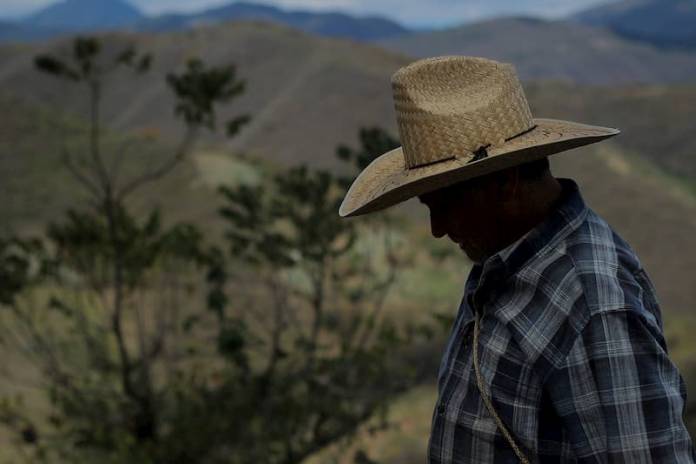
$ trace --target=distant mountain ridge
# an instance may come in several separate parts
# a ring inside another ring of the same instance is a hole
[[[624,0],[593,8],[576,14],[572,19],[585,24],[607,28],[627,38],[648,42],[661,47],[696,48],[696,0]]]
[[[168,14],[152,17],[147,17],[125,0],[63,0],[38,11],[20,22],[0,22],[0,41],[32,41],[76,32],[102,30],[125,29],[147,32],[167,32],[193,28],[214,23],[236,20],[261,20],[289,26],[311,34],[328,37],[345,38],[362,41],[371,41],[398,36],[411,31],[394,21],[378,16],[359,17],[337,12],[314,12],[298,10],[291,11],[264,4],[237,2],[188,14]]]
[[[128,26],[144,19],[143,14],[136,8],[124,0],[64,0],[57,3],[50,5],[26,18],[22,23],[26,26],[67,31],[76,31],[110,29]]]
[[[349,38],[366,41],[375,40],[401,35],[410,32],[405,27],[393,21],[380,17],[357,17],[342,13],[330,12],[286,11],[276,7],[267,5],[242,2],[236,2],[224,6],[210,9],[197,13],[185,15],[174,14],[161,16],[144,20],[136,26],[139,30],[150,31],[172,31],[194,27],[199,24],[207,24],[233,20],[263,20],[282,24],[299,29],[305,32],[327,37]]]
[[[657,50],[654,46],[626,39],[608,30],[568,21],[556,21],[519,17],[507,17],[436,31],[414,33],[378,42],[386,48],[414,57],[423,57],[449,54],[482,56],[515,64],[521,77],[527,80],[541,79],[563,80],[581,83],[602,85],[626,83],[691,82],[696,81],[696,53]]]

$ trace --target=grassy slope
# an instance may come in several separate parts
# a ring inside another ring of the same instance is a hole
[[[623,150],[638,154],[654,163],[672,175],[696,183],[696,122],[693,117],[696,100],[696,84],[667,86],[663,85],[612,87],[587,87],[549,82],[528,84],[526,88],[535,115],[546,117],[567,118],[620,128],[623,133],[613,141]]]
[[[73,202],[77,197],[76,188],[69,183],[69,177],[62,167],[60,151],[63,145],[79,139],[80,134],[84,134],[85,125],[76,118],[68,117],[46,108],[28,104],[15,97],[0,94],[0,106],[5,109],[3,123],[0,127],[0,194],[3,198],[2,209],[4,227],[11,227],[35,225],[55,217],[57,210]]]
[[[363,44],[313,37],[282,26],[258,23],[233,23],[173,34],[151,35],[116,35],[108,39],[111,45],[135,42],[142,50],[154,53],[155,61],[151,73],[133,85],[114,85],[105,99],[106,120],[116,129],[145,128],[170,139],[180,133],[180,125],[173,119],[171,95],[163,81],[166,73],[180,68],[189,57],[198,56],[213,64],[237,63],[240,76],[248,81],[247,92],[229,107],[221,111],[221,119],[248,112],[255,118],[231,145],[233,149],[288,162],[305,161],[324,166],[334,164],[333,154],[337,140],[353,141],[358,127],[365,124],[382,124],[393,112],[390,96],[384,92],[391,73],[408,62],[406,58]],[[32,68],[32,56],[41,52],[61,50],[66,44],[60,41],[23,47],[0,47],[0,85],[25,99],[67,108],[79,114],[85,114],[84,95],[77,89],[58,85],[53,80],[39,74]],[[131,79],[124,74],[117,79]]]
[[[61,154],[66,147],[78,157],[84,157],[87,125],[85,121],[50,108],[0,93],[0,107],[10,109],[0,126],[0,195],[3,199],[0,209],[3,219],[0,231],[16,230],[35,233],[40,232],[45,224],[60,218],[68,208],[85,206],[87,198],[85,192],[68,172]],[[218,185],[249,180],[253,182],[256,176],[251,164],[232,156],[228,152],[212,149],[202,142],[195,155],[176,168],[170,176],[155,185],[145,187],[133,200],[132,205],[141,212],[156,206],[164,208],[169,221],[187,220],[202,224],[213,222],[218,204],[218,196],[215,192]],[[154,163],[161,162],[174,151],[164,139],[157,141],[142,139],[128,152],[120,178],[124,180]],[[127,136],[108,134],[105,152],[108,160],[113,162],[113,155],[125,140]]]

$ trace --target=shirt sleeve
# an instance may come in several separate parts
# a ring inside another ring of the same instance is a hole
[[[595,314],[591,317],[561,364],[545,379],[544,386],[563,425],[579,463],[694,463],[696,458],[690,436],[682,419],[686,402],[686,386],[678,370],[669,358],[662,335],[636,312],[626,309]]]

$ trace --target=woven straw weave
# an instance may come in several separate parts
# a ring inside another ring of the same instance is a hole
[[[455,57],[432,58],[419,61],[397,71],[392,78],[392,83],[397,120],[407,168],[413,168],[452,158],[468,157],[480,147],[495,147],[534,126],[533,118],[514,68],[510,65],[479,58]]]

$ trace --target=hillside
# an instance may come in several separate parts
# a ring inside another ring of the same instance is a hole
[[[440,31],[417,33],[378,42],[384,47],[414,57],[420,57],[456,54],[482,56],[513,63],[517,66],[521,77],[526,80],[543,79],[556,79],[588,84],[608,84],[694,81],[696,74],[696,54],[676,51],[662,51],[648,44],[630,41],[606,30],[566,21],[550,21],[527,18],[502,18]]]
[[[248,81],[248,91],[230,108],[221,113],[222,119],[247,112],[254,116],[252,123],[242,132],[232,148],[266,156],[282,162],[303,161],[325,166],[333,165],[336,140],[354,141],[360,125],[381,125],[394,119],[391,98],[384,90],[392,73],[408,62],[407,58],[373,47],[347,41],[317,38],[286,27],[265,23],[244,23],[240,22],[168,34],[110,35],[111,45],[135,42],[144,51],[152,52],[155,57],[152,73],[139,81],[138,86],[115,86],[105,98],[105,118],[114,129],[123,130],[147,128],[167,135],[176,134],[181,126],[173,119],[171,95],[164,82],[165,73],[182,67],[188,58],[198,55],[210,63],[220,64],[237,63],[241,77]],[[65,49],[70,43],[60,40],[55,42],[17,47],[0,47],[0,84],[8,92],[34,102],[69,109],[78,114],[85,114],[83,90],[59,83],[34,71],[33,56],[38,53]],[[128,74],[118,78],[132,79]]]
[[[0,42],[24,42],[41,40],[50,38],[60,34],[61,31],[49,28],[35,27],[16,22],[0,21]]]
[[[305,162],[315,166],[336,168],[335,148],[340,142],[355,145],[359,127],[377,125],[396,132],[389,79],[392,73],[410,60],[377,48],[344,41],[316,38],[287,28],[257,23],[236,23],[230,25],[164,35],[110,36],[115,41],[133,40],[157,57],[153,74],[136,87],[122,85],[106,98],[108,121],[115,130],[145,130],[150,134],[159,134],[162,142],[175,139],[181,127],[171,119],[171,101],[162,80],[165,72],[182,64],[187,57],[198,54],[215,63],[237,62],[241,76],[248,80],[247,92],[233,108],[222,111],[225,117],[248,112],[254,119],[226,149],[288,164]],[[691,270],[696,269],[696,208],[691,194],[680,186],[695,179],[690,173],[696,172],[694,125],[691,109],[696,98],[696,86],[669,87],[665,86],[629,87],[619,90],[557,84],[525,84],[536,116],[564,117],[623,128],[623,135],[594,149],[581,150],[553,159],[561,174],[578,178],[591,204],[634,245],[654,279],[668,311],[689,311],[696,303],[696,278]],[[64,45],[59,43],[20,47],[0,47],[0,85],[16,99],[0,102],[7,117],[17,118],[18,99],[32,106],[48,105],[81,111],[76,102],[84,100],[81,92],[60,87],[31,69],[32,54]],[[56,133],[31,132],[26,123],[0,136],[0,151],[6,150],[0,161],[12,167],[0,169],[26,196],[24,205],[70,203],[66,198],[39,196],[25,186],[56,177],[57,168],[42,156],[61,146]],[[210,218],[209,203],[197,202],[190,190],[172,185],[169,191],[152,192],[155,199],[181,198],[183,191],[187,206],[176,204],[175,212],[205,221]],[[402,210],[425,222],[423,209],[410,202]],[[30,144],[17,154],[8,148],[22,143]],[[672,174],[678,173],[684,176],[678,183]],[[210,139],[208,143],[222,143],[221,139]],[[23,181],[22,176],[31,174],[31,180]],[[605,145],[608,151],[596,151]]]
[[[3,229],[21,228],[32,223],[48,219],[51,215],[50,210],[56,206],[51,200],[60,198],[61,206],[74,200],[74,189],[68,187],[68,175],[61,168],[59,152],[50,146],[59,141],[66,143],[80,132],[83,127],[79,122],[71,118],[60,117],[55,111],[28,104],[8,95],[0,94],[0,106],[4,112],[11,108],[12,112],[7,112],[0,127],[0,196],[3,200],[2,209]],[[47,140],[53,141],[52,144],[43,144]]]
[[[618,2],[603,5],[578,13],[573,19],[586,24],[608,28],[625,37],[643,41],[663,47],[688,48],[696,48],[696,0],[623,0]]]
[[[4,111],[11,107],[12,112],[7,112],[0,127],[0,212],[2,219],[0,234],[13,231],[40,233],[48,222],[61,219],[67,209],[86,204],[84,193],[66,169],[63,154],[68,150],[75,159],[84,159],[88,128],[85,121],[56,109],[24,101],[0,91],[0,107]],[[149,187],[131,205],[139,212],[157,205],[167,210],[167,221],[187,220],[203,223],[214,215],[218,204],[214,186],[207,184],[207,165],[216,158],[202,150],[200,159],[186,161],[169,177],[155,186]],[[121,178],[132,178],[132,173],[172,155],[170,145],[165,139],[155,143],[143,140],[135,144],[127,166],[121,170]],[[125,135],[112,133],[105,136],[104,154],[110,166],[113,162],[113,155],[125,140]],[[224,161],[231,173],[215,173],[218,182],[229,182],[237,177],[235,160],[230,158]]]
[[[623,134],[614,141],[622,150],[640,155],[671,175],[684,181],[696,191],[696,121],[692,118],[696,107],[696,84],[682,85],[659,85],[615,87],[587,87],[557,83],[529,83],[527,87],[527,93],[535,113],[549,115],[559,118],[572,118],[589,121],[602,125],[621,128]]]

